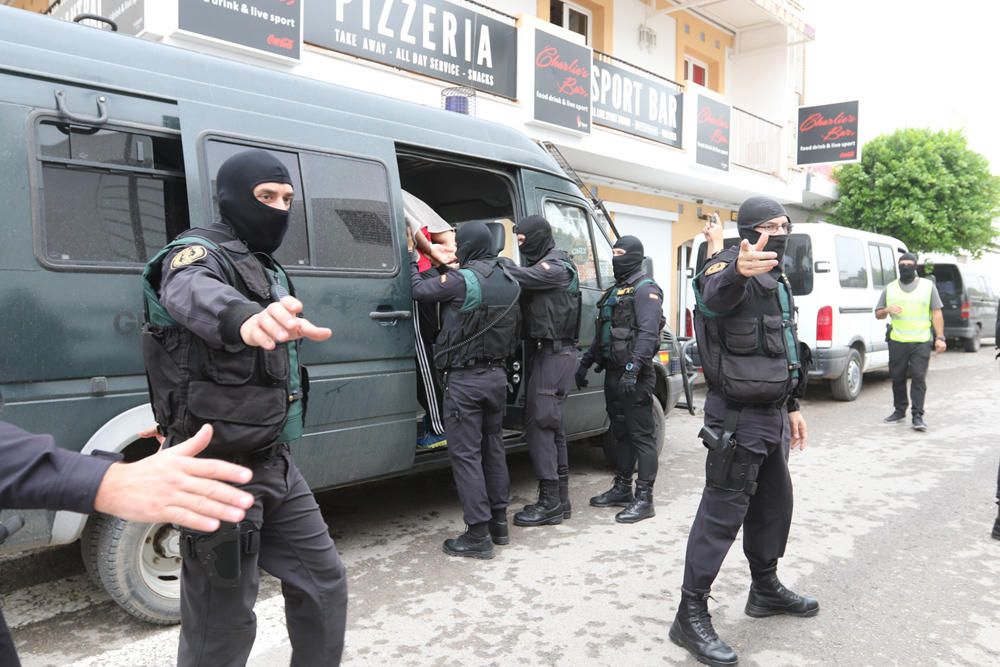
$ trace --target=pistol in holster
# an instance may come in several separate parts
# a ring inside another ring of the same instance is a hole
[[[736,456],[737,448],[733,432],[725,431],[720,435],[708,426],[703,426],[699,434],[703,443],[709,451],[706,461],[706,481],[712,486],[719,488],[728,488],[732,466]]]
[[[183,534],[186,548],[186,556],[194,558],[204,567],[210,582],[215,588],[236,588],[239,584],[242,572],[241,563],[243,554],[257,553],[259,549],[259,534],[250,523],[238,524],[221,522],[218,530],[212,533],[203,533],[185,530]]]

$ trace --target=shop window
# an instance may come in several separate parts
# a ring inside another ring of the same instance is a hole
[[[587,45],[591,45],[592,41],[591,29],[593,21],[593,16],[591,11],[577,4],[560,0],[551,0],[550,9],[550,22],[583,36]]]

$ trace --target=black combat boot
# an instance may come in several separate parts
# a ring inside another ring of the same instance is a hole
[[[539,493],[537,503],[528,505],[522,510],[516,513],[513,520],[515,525],[525,527],[560,524],[563,520],[563,510],[559,495],[559,480],[539,480]]]
[[[632,485],[631,475],[618,472],[614,479],[613,486],[607,491],[590,499],[590,505],[597,507],[610,507],[614,506],[623,507],[628,507],[634,500]]]
[[[509,536],[509,529],[506,514],[506,509],[494,509],[492,512],[492,517],[488,524],[488,531],[493,544],[498,545],[508,545],[510,541]]]
[[[738,664],[738,658],[733,649],[720,639],[714,629],[707,608],[708,594],[697,594],[682,590],[681,603],[669,632],[670,639],[676,644],[688,650],[699,662],[718,667],[724,667]]]
[[[815,616],[819,610],[819,604],[815,599],[797,594],[787,589],[778,579],[775,570],[762,573],[752,573],[752,583],[745,609],[745,613],[749,616],[759,618],[783,614],[801,617],[808,617]]]
[[[995,521],[992,531],[992,538],[995,539],[1000,540],[1000,508],[998,508],[998,515]]]
[[[443,550],[447,555],[482,559],[490,559],[494,557],[493,544],[488,533],[487,522],[468,525],[466,532],[456,538],[444,540]]]
[[[569,496],[569,476],[568,475],[559,475],[559,493],[563,514],[563,519],[570,519],[572,514],[572,508]]]
[[[623,510],[615,515],[616,522],[623,523],[635,523],[642,520],[655,517],[655,510],[653,500],[653,488],[651,483],[637,481],[636,486],[634,500]]]

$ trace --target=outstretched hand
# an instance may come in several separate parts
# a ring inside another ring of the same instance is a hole
[[[304,310],[302,302],[291,296],[285,296],[280,301],[269,304],[266,309],[248,318],[240,328],[240,335],[245,345],[270,350],[274,349],[277,344],[305,338],[315,341],[327,340],[332,334],[332,330],[325,327],[318,327],[305,318],[297,316]]]
[[[107,470],[98,488],[94,503],[95,510],[128,520],[146,523],[173,523],[203,532],[213,532],[218,528],[220,520],[236,524],[244,518],[246,509],[253,505],[253,495],[229,485],[250,482],[252,471],[244,467],[218,460],[195,458],[209,443],[213,433],[211,425],[205,425],[189,440],[133,463],[114,463]]]
[[[766,273],[778,265],[777,253],[764,250],[769,238],[768,234],[762,232],[756,244],[751,245],[747,239],[743,239],[740,245],[736,269],[742,276],[749,277]]]

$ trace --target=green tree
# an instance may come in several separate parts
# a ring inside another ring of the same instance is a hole
[[[969,149],[961,131],[934,131],[927,129],[902,129],[891,134],[881,135],[864,146],[861,161],[838,168],[834,174],[839,182],[839,196],[830,219],[836,224],[890,235],[900,239],[913,251],[950,253],[967,252],[977,257],[987,250],[995,248],[996,231],[991,221],[1000,213],[1000,177],[991,174],[988,159]]]

